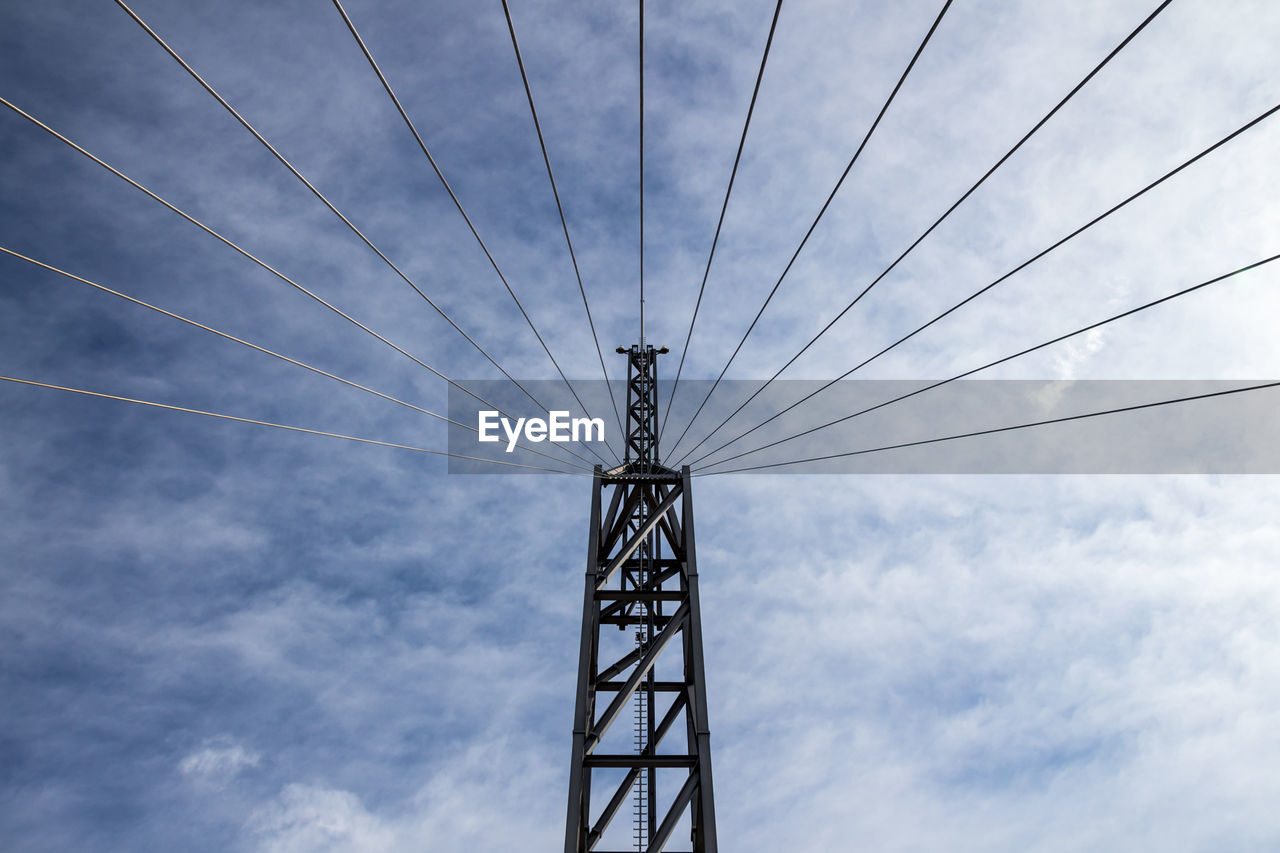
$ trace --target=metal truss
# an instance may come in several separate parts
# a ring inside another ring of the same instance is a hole
[[[632,799],[636,850],[664,851],[683,815],[688,815],[693,852],[714,853],[717,849],[690,477],[687,465],[678,473],[657,463],[655,349],[631,347],[629,355],[627,462],[607,472],[597,465],[594,478],[564,853],[613,853],[597,847],[625,802]],[[634,722],[629,753],[618,749],[620,731],[607,735],[630,706]],[[603,807],[593,808],[593,784],[603,792]]]
[[[658,440],[656,355],[668,353],[666,346],[656,351],[652,346],[633,346],[629,349],[618,347],[617,352],[628,356],[626,440],[625,444],[626,462],[636,469],[646,471],[658,461]]]

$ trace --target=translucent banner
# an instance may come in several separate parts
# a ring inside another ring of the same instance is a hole
[[[660,461],[669,468],[688,465],[697,473],[848,474],[1279,474],[1280,383],[1266,380],[963,380],[939,384],[938,380],[773,381],[722,381],[695,420],[694,414],[712,386],[710,381],[682,381],[669,414],[670,383],[659,382]],[[451,474],[546,473],[541,467],[585,474],[596,464],[611,469],[625,457],[621,424],[626,421],[626,385],[595,380],[573,381],[581,406],[562,381],[521,381],[527,393],[506,380],[463,380],[474,396],[451,387],[449,397],[449,450],[477,460],[450,459]],[[520,469],[483,460],[534,466]]]

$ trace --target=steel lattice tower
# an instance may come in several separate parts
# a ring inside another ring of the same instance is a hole
[[[564,853],[598,852],[597,845],[624,803],[630,798],[634,808],[634,840],[639,851],[662,851],[686,810],[690,818],[692,850],[699,853],[717,852],[690,475],[688,465],[678,472],[661,466],[658,453],[656,355],[667,352],[643,344],[617,350],[629,358],[625,463],[607,472],[597,465],[594,476]],[[635,722],[629,754],[613,747],[626,739],[606,736],[630,704]],[[595,783],[607,797],[602,807],[592,808],[593,772],[599,770]],[[625,770],[619,781],[601,778]]]

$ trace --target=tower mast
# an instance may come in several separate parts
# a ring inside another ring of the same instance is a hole
[[[717,852],[692,498],[688,465],[678,472],[661,465],[658,447],[656,357],[668,351],[643,344],[617,348],[629,360],[625,463],[611,470],[596,466],[593,485],[564,853],[607,852],[597,847],[626,800],[632,799],[635,849],[654,853],[665,850],[681,817],[688,814],[693,853]],[[635,721],[629,751],[618,721],[629,705]],[[608,799],[592,799],[596,789]]]

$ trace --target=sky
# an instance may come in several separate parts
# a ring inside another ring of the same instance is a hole
[[[563,834],[590,480],[582,476],[461,476],[438,457],[0,381],[0,846],[17,850],[347,851],[553,849]],[[1267,476],[749,475],[694,478],[719,837],[725,850],[1248,851],[1279,848],[1280,592],[1277,478]],[[464,382],[502,376],[114,4],[21,0],[0,5],[0,96],[446,375]],[[783,377],[829,380],[1280,103],[1280,9],[1270,2],[1175,0]],[[1055,3],[956,0],[730,369],[732,380],[768,379],[1154,10],[1155,0]],[[558,376],[330,3],[138,0],[131,7],[451,317],[519,380]],[[448,385],[7,108],[0,108],[0,246],[434,412],[447,412]],[[939,2],[785,2],[684,368],[688,379],[716,378],[939,12]],[[508,281],[570,379],[597,380],[601,373],[500,4],[349,0],[346,8]],[[1280,115],[1248,131],[861,372],[869,380],[938,380],[1280,252]],[[6,255],[0,256],[0,375],[431,449],[447,447],[444,423]],[[512,12],[590,306],[612,377],[639,333],[639,144],[635,3],[513,1]],[[658,369],[670,377],[686,336],[775,4],[701,1],[646,9],[645,278],[648,340],[673,348]],[[1280,269],[1269,265],[992,370],[989,379],[1266,381],[1280,378]]]

